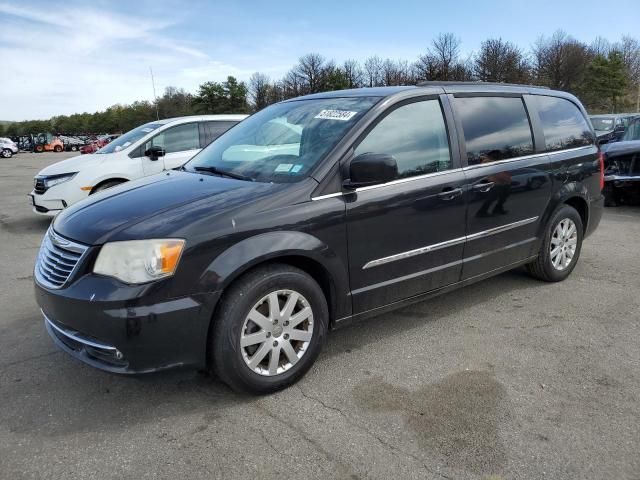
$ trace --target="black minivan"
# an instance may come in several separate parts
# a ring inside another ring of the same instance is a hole
[[[35,268],[35,291],[49,333],[59,347],[88,364],[111,372],[140,373],[180,366],[209,367],[234,389],[260,393],[275,391],[297,381],[316,360],[329,329],[431,297],[525,264],[535,278],[551,282],[564,280],[577,264],[583,239],[596,229],[602,214],[603,162],[585,111],[574,95],[541,88],[481,83],[426,83],[413,87],[368,88],[315,94],[271,105],[238,124],[179,169],[123,184],[72,206],[58,215],[44,238]]]

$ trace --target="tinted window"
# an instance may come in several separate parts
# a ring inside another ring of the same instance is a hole
[[[547,151],[553,151],[590,145],[594,143],[593,135],[589,126],[586,120],[576,105],[566,99],[554,97],[542,96],[534,96],[542,125]]]
[[[145,150],[153,146],[159,146],[165,149],[167,153],[187,151],[200,148],[199,143],[200,142],[197,122],[196,123],[184,124],[169,128],[151,139],[146,145]]]
[[[470,98],[455,98],[456,111],[462,123],[466,144],[468,164],[472,165],[517,157],[532,154],[534,150],[531,129],[522,98],[506,97],[470,97]]]
[[[238,122],[212,121],[210,122],[201,122],[201,148],[206,146],[225,132]]]
[[[402,178],[445,170],[451,168],[451,160],[445,123],[439,101],[435,100],[429,100],[408,104],[400,107],[390,113],[382,119],[356,148],[355,155],[366,153],[388,154],[393,156],[396,160],[398,165],[398,176]]]

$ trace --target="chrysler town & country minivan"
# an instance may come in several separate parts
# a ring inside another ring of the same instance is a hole
[[[573,95],[541,88],[489,84],[427,83],[418,86],[347,90],[310,95],[269,106],[225,133],[180,169],[129,182],[86,199],[59,214],[44,238],[35,269],[35,290],[48,332],[60,349],[97,368],[120,373],[144,373],[177,366],[208,367],[235,389],[265,394],[299,380],[317,358],[328,330],[460,287],[523,265],[537,278],[552,283],[565,279],[577,264],[583,239],[596,229],[602,214],[603,163],[585,110]]]

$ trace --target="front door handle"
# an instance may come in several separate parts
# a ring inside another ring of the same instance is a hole
[[[447,200],[445,201],[451,200],[461,195],[462,195],[462,188],[453,188],[450,187],[446,188],[440,193],[437,195],[443,200]]]
[[[474,192],[475,191],[485,193],[491,190],[495,184],[495,182],[485,182],[474,185],[472,188]]]

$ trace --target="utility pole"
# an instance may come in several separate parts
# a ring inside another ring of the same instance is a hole
[[[155,85],[153,73],[151,66],[149,67],[151,76],[153,92],[155,107],[156,105],[156,110],[157,120],[159,120],[159,113],[157,97],[155,87]]]
[[[640,112],[640,78],[638,78],[638,88],[637,97],[636,108],[636,112]]]

